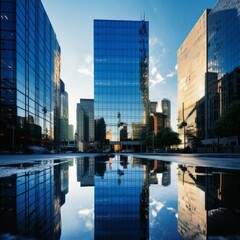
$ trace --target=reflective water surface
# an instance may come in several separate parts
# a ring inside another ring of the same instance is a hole
[[[21,239],[153,239],[220,239],[240,238],[240,170],[210,168],[159,161],[152,159],[142,159],[130,156],[117,156],[83,157],[67,159],[47,160],[30,163],[0,166],[0,239],[12,239],[14,235]]]

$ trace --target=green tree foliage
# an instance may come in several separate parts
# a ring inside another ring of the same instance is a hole
[[[237,136],[239,140],[240,138],[240,101],[236,101],[231,105],[225,115],[224,115],[216,121],[213,128],[213,132],[215,136],[219,138],[222,137],[233,136]]]

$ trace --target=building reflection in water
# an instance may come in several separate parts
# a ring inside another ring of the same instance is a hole
[[[24,170],[20,173],[17,173],[8,177],[4,177],[0,178],[0,217],[1,221],[0,228],[0,235],[6,233],[17,236],[28,237],[35,239],[60,239],[61,233],[61,213],[60,208],[65,202],[65,196],[68,192],[68,163],[56,164],[52,165],[57,162],[55,161],[51,164],[43,165],[39,165],[36,170],[36,165],[27,167],[34,167],[30,170],[24,169],[20,165],[16,167],[20,167]]]
[[[156,160],[152,160],[154,161],[149,161],[149,174],[150,184],[157,184],[163,186],[169,186],[171,183],[171,163],[169,162],[160,161]]]
[[[95,157],[81,157],[83,158],[78,158],[76,159],[77,177],[77,181],[80,182],[81,187],[85,187],[94,186],[95,165]]]
[[[117,163],[111,166],[112,171],[106,171],[106,164],[100,158],[96,163],[95,188],[95,240],[100,239],[149,239],[149,191],[148,168],[147,163],[137,158],[128,158],[128,162],[132,159],[131,162],[126,163],[126,158],[124,159],[118,156],[113,160]]]
[[[186,239],[205,239],[211,236],[228,236],[240,233],[240,174],[239,170],[232,170],[213,168],[207,168],[185,165],[179,165],[178,174],[178,232]]]

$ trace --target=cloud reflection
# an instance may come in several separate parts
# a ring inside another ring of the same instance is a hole
[[[87,231],[89,231],[93,229],[94,227],[94,208],[89,209],[85,208],[87,209],[80,209],[78,213],[79,217],[83,219],[85,223],[85,227]]]

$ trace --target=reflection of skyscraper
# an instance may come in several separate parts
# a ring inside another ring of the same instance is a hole
[[[1,94],[0,101],[0,148],[6,150],[17,150],[26,145],[42,145],[42,138],[47,135],[51,143],[55,140],[57,144],[59,140],[59,131],[60,91],[59,87],[60,83],[60,48],[54,31],[48,17],[40,0],[32,1],[15,1],[1,1],[1,22],[0,26],[1,38],[1,47],[0,51],[1,61],[1,73],[0,90]],[[18,120],[28,116],[34,116],[34,125],[26,118],[23,125]],[[38,132],[40,128],[41,133],[40,138]],[[14,133],[14,139],[11,138]],[[34,127],[38,125],[37,129]]]
[[[171,163],[158,160],[152,160],[154,161],[149,161],[149,174],[150,184],[156,184],[164,186],[167,186],[171,184]]]
[[[95,165],[95,158],[93,157],[84,157],[82,158],[78,158],[76,159],[77,173],[77,181],[80,182],[80,183],[82,187],[89,186],[94,186]]]
[[[86,150],[89,148],[89,144],[94,142],[95,135],[94,110],[94,100],[92,99],[80,99],[80,103],[77,104],[77,134],[79,142],[80,142],[84,145],[84,149],[79,149],[82,150]]]
[[[65,164],[63,168],[59,165],[47,167],[43,169],[39,169],[35,172],[31,170],[28,172],[15,174],[9,177],[0,178],[0,217],[1,221],[0,228],[0,233],[11,233],[17,236],[26,237],[36,239],[59,239],[61,234],[61,215],[60,208],[64,202],[65,197],[64,196],[68,188],[67,184],[68,180],[65,174],[68,170],[68,165]],[[64,180],[61,178],[65,175]],[[61,184],[64,182],[64,186]]]
[[[95,119],[99,119],[104,118],[106,125],[106,132],[112,132],[112,141],[115,141],[116,148],[119,144],[119,132],[123,126],[122,123],[128,127],[129,139],[136,141],[136,145],[139,147],[140,141],[144,139],[146,135],[149,107],[149,91],[148,87],[149,75],[149,46],[148,42],[149,28],[148,22],[144,21],[132,21],[94,20],[94,103]]]
[[[178,174],[178,231],[185,239],[206,239],[210,236],[228,236],[236,234],[240,234],[240,215],[239,211],[240,205],[240,177],[239,170],[226,170],[214,168],[207,168],[184,165],[179,165]]]
[[[149,186],[147,169],[147,165],[143,166],[135,166],[137,165],[128,166],[128,169],[121,169],[118,165],[120,160],[115,158],[118,164],[114,164],[112,171],[106,171],[103,179],[95,175],[95,239],[149,239],[149,218],[148,214],[149,208]],[[102,162],[98,164],[103,164]]]

